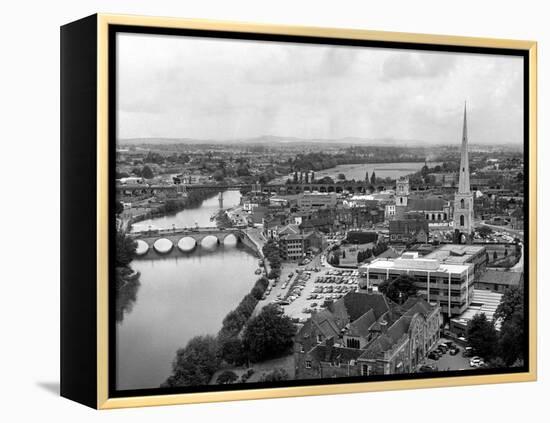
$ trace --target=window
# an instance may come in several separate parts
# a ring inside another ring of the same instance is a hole
[[[305,352],[305,349],[303,345],[301,345],[301,347],[300,352],[303,353]]]
[[[307,369],[311,369],[312,365],[312,362],[310,360],[306,360],[305,362],[305,366]]]
[[[460,207],[463,208],[465,207],[465,201],[466,200],[462,199],[460,201]]]
[[[359,349],[360,347],[360,342],[358,339],[348,338],[347,341],[347,346],[348,348],[352,348]]]
[[[460,218],[460,226],[464,226],[464,215],[461,215]]]
[[[365,364],[363,364],[361,368],[361,375],[364,376],[369,376],[371,372],[371,367],[369,365]]]
[[[317,342],[320,343],[322,342],[323,338],[324,337],[320,334],[318,334],[317,337]]]

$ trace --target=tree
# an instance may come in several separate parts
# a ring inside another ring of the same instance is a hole
[[[137,299],[137,293],[140,286],[140,272],[134,272],[128,267],[115,267],[115,274],[116,299],[115,304],[115,317],[117,322],[122,322],[125,314],[130,313]]]
[[[280,314],[278,308],[274,305],[266,305],[257,316],[250,320],[244,331],[243,338],[243,345],[251,361],[259,361],[279,356],[290,351],[293,345],[293,338],[295,334],[295,327],[289,317]]]
[[[485,313],[481,313],[475,315],[468,323],[466,334],[466,338],[469,346],[473,348],[475,354],[480,356],[487,360],[494,358],[497,352],[498,338],[497,332],[492,321],[488,321]]]
[[[247,362],[247,358],[246,353],[243,346],[242,340],[236,336],[224,339],[218,336],[219,350],[219,356],[225,361],[230,364],[235,365],[241,365]]]
[[[334,180],[331,178],[327,176],[324,177],[317,181],[320,184],[328,184],[326,185],[334,184]]]
[[[222,331],[230,336],[237,335],[239,333],[246,322],[247,318],[237,309],[229,312],[225,317],[222,323]]]
[[[392,279],[387,279],[380,284],[378,288],[380,292],[387,296],[391,300],[399,304],[403,303],[410,297],[417,296],[418,289],[414,283],[413,279],[406,275],[401,275],[396,278]]]
[[[480,236],[484,238],[485,238],[491,234],[492,234],[493,230],[489,227],[485,226],[480,226],[477,230]]]
[[[511,287],[505,291],[501,301],[496,310],[493,317],[494,320],[501,319],[505,321],[509,320],[516,312],[523,314],[524,297],[524,293],[522,287]]]
[[[371,185],[375,185],[376,183],[376,176],[374,170],[371,175]]]
[[[506,367],[506,364],[502,358],[497,356],[497,357],[491,359],[486,363],[488,368],[500,369]]]
[[[493,256],[493,261],[497,260],[498,258],[498,256],[497,251],[494,251]]]
[[[369,180],[369,175],[368,171],[366,171],[365,178],[365,182],[367,182],[368,184]]]
[[[524,359],[524,315],[523,310],[513,312],[515,313],[502,323],[500,331],[499,345],[500,355],[505,363],[509,366],[513,365],[516,361]]]
[[[218,169],[212,174],[212,178],[218,182],[223,181],[225,175],[223,170],[222,169]]]
[[[227,370],[226,370],[219,375],[216,381],[217,384],[230,384],[235,382],[238,378],[238,377],[233,371]]]
[[[142,168],[141,173],[141,177],[145,178],[146,179],[152,179],[154,176],[154,174],[151,168],[147,165],[146,165]]]
[[[215,372],[219,368],[220,362],[217,353],[217,344],[216,340],[212,335],[194,337],[188,343],[186,347],[178,350],[172,366],[172,375],[164,382],[163,387],[177,387],[186,386],[207,385]]]
[[[502,320],[500,333],[499,344],[500,355],[507,365],[512,365],[518,360],[524,360],[524,290],[520,287],[512,287],[505,291],[501,301],[494,314],[493,320]]]
[[[269,382],[280,381],[289,379],[289,376],[287,372],[282,368],[278,368],[268,373],[263,375],[260,380],[262,382]]]
[[[116,201],[115,208],[115,213],[116,215],[120,215],[124,210],[124,207],[121,201]]]
[[[133,259],[137,248],[137,242],[131,238],[123,231],[117,231],[115,237],[116,246],[115,251],[115,267],[124,267],[128,266]]]

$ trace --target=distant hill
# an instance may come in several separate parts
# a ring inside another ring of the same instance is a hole
[[[294,137],[285,137],[270,135],[263,135],[256,137],[248,138],[226,139],[228,140],[210,139],[178,138],[131,138],[118,140],[120,145],[128,145],[151,144],[153,145],[168,144],[246,144],[254,145],[275,144],[328,144],[351,145],[359,145],[408,146],[421,146],[426,144],[420,140],[403,140],[390,138],[378,139],[372,139],[356,137],[347,137],[335,139],[310,139]]]

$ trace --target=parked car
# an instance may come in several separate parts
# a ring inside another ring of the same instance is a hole
[[[470,367],[476,367],[476,368],[481,366],[484,365],[484,362],[482,358],[477,356],[475,356],[470,359]]]
[[[432,359],[433,360],[439,360],[440,356],[440,352],[439,354],[435,349],[428,354],[428,358]]]
[[[437,349],[441,351],[444,355],[448,350],[449,349],[446,344],[442,343],[444,344],[439,344],[437,347]]]
[[[473,348],[471,347],[465,347],[463,351],[463,357],[471,357],[473,354]]]
[[[437,368],[434,366],[426,365],[424,365],[420,367],[419,372],[424,373],[432,372],[437,371]]]
[[[460,352],[460,348],[456,346],[455,346],[449,350],[450,354],[451,355],[453,356],[456,355]]]

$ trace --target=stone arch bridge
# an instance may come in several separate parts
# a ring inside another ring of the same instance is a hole
[[[217,244],[224,244],[228,236],[234,236],[238,243],[242,243],[253,249],[256,253],[261,254],[261,246],[247,234],[246,229],[235,228],[200,227],[202,228],[181,228],[149,230],[131,233],[129,234],[134,240],[138,241],[138,255],[143,255],[152,249],[158,253],[169,253],[173,248],[177,248],[185,252],[190,251],[197,247],[201,246],[204,239],[211,237],[216,239]],[[195,240],[195,244],[190,249],[181,242],[189,239]]]

